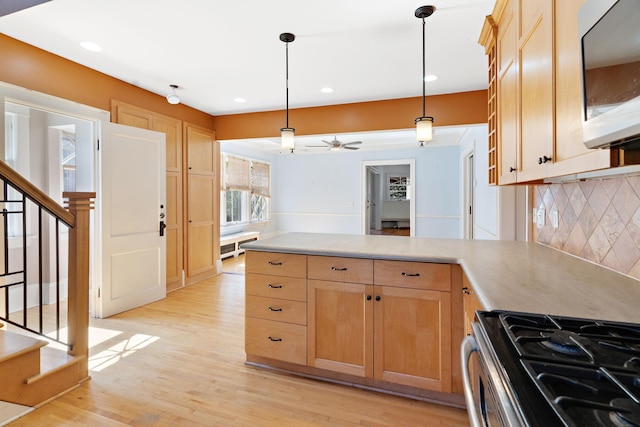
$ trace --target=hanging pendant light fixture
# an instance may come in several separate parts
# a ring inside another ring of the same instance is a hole
[[[295,41],[295,35],[290,33],[281,33],[279,39],[283,42],[285,42],[286,48],[286,126],[283,128],[281,128],[281,143],[283,148],[290,150],[292,154],[295,148],[295,143],[294,139],[295,129],[289,127],[289,105],[288,64],[288,43]]]
[[[416,138],[420,143],[420,147],[424,146],[424,143],[432,140],[433,134],[433,126],[434,118],[426,115],[425,109],[426,93],[425,87],[426,69],[426,64],[425,19],[433,14],[435,10],[435,6],[429,6],[422,6],[415,10],[415,15],[417,18],[422,19],[422,56],[423,60],[422,81],[422,116],[415,119],[416,129]]]

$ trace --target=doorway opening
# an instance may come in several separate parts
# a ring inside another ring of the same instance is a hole
[[[362,234],[378,234],[408,236],[415,236],[415,159],[395,160],[363,161],[362,166]]]
[[[474,153],[472,151],[463,155],[463,204],[463,237],[466,239],[474,239],[474,209],[476,184],[475,180],[474,163]]]

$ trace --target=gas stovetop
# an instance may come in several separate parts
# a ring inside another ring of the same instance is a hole
[[[537,421],[532,421],[531,425],[599,426],[630,427],[640,427],[640,325],[594,320],[511,312],[479,312],[479,318],[499,361],[507,372],[518,400]],[[547,422],[541,414],[550,410],[554,414]]]

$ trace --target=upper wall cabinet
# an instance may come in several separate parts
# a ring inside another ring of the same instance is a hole
[[[618,150],[591,150],[584,147],[582,131],[582,100],[580,50],[577,22],[577,13],[585,0],[497,0],[492,14],[486,18],[479,42],[485,46],[489,61],[489,179],[491,184],[532,183],[546,178],[611,167],[619,165]]]

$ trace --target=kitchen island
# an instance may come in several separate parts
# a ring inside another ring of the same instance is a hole
[[[462,406],[459,348],[464,334],[463,286],[472,287],[482,309],[529,312],[640,323],[640,281],[536,243],[447,239],[302,233],[288,233],[246,244],[246,302],[245,347],[249,364],[458,406]]]

